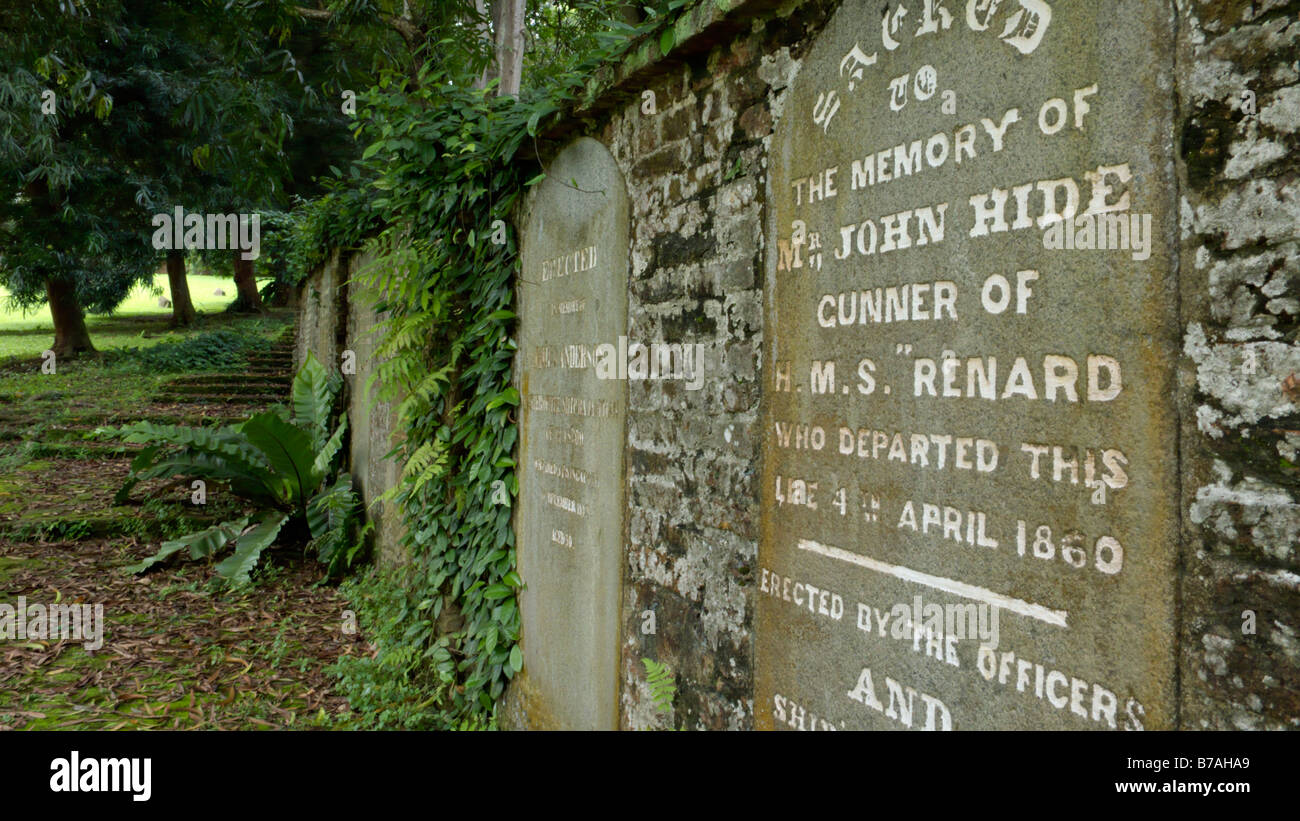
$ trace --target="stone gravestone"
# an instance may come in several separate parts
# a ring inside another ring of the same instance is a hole
[[[801,65],[773,140],[769,235],[763,535],[756,628],[756,726],[804,729],[1169,728],[1174,721],[1174,582],[1178,505],[1173,373],[1177,309],[1170,246],[1176,235],[1172,145],[1172,4],[1145,0],[849,2],[838,10]]]
[[[524,726],[561,729],[613,729],[616,725],[618,626],[621,580],[624,497],[623,450],[627,401],[626,381],[598,378],[594,357],[599,344],[618,345],[627,328],[629,206],[623,178],[607,148],[585,137],[569,145],[545,171],[522,241],[519,345],[522,416],[516,529],[519,569],[527,588],[520,594],[524,671],[514,684],[515,712]]]

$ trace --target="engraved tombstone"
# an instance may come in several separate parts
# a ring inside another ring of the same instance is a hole
[[[1170,247],[1176,233],[1172,146],[1172,6],[1143,0],[867,1],[847,0],[804,58],[774,136],[768,233],[763,524],[756,629],[756,726],[800,729],[1170,728],[1174,717],[1174,576],[1178,522],[1173,367],[1177,353],[1176,304]]]
[[[606,147],[587,137],[570,144],[549,167],[535,199],[522,240],[519,343],[521,402],[519,502],[516,524],[519,571],[527,586],[520,596],[524,669],[514,683],[525,726],[560,729],[613,729],[616,725],[618,631],[624,502],[623,450],[627,397],[625,381],[599,379],[594,364],[595,349],[602,343],[616,344],[626,332],[628,269],[628,201],[622,176]]]

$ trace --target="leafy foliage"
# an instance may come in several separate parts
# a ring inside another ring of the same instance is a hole
[[[361,180],[357,166],[352,166],[352,177],[346,178],[340,176],[323,182],[326,194],[316,199],[300,202],[294,212],[295,218],[291,237],[285,252],[285,277],[288,282],[298,283],[305,279],[313,269],[325,262],[330,252],[336,248],[346,251],[359,248],[363,243],[364,238],[374,233],[378,226],[371,204],[372,193]]]
[[[158,553],[127,569],[138,574],[186,548],[193,559],[211,558],[234,542],[234,553],[216,566],[217,573],[238,585],[246,584],[263,551],[274,543],[285,527],[311,534],[309,545],[333,575],[347,567],[355,559],[362,541],[353,526],[357,505],[349,474],[343,473],[329,486],[326,481],[333,469],[348,422],[344,413],[333,433],[327,434],[332,405],[341,385],[337,378],[331,379],[317,360],[310,356],[293,381],[293,415],[281,408],[256,414],[242,423],[213,429],[138,422],[104,433],[144,446],[133,461],[128,479],[117,495],[120,505],[139,481],[170,476],[197,477],[227,482],[234,493],[264,509],[258,524],[248,527],[250,517],[222,523],[163,545]]]
[[[374,378],[381,399],[396,403],[402,437],[392,453],[404,466],[401,482],[389,494],[405,515],[405,546],[414,562],[383,589],[382,604],[369,612],[376,654],[340,662],[341,690],[379,726],[454,728],[490,724],[507,682],[522,668],[517,594],[524,583],[518,574],[510,504],[496,504],[500,487],[517,494],[514,455],[519,394],[511,385],[517,245],[512,235],[503,246],[490,241],[496,219],[508,223],[526,187],[541,180],[533,138],[541,122],[581,97],[592,69],[630,47],[632,38],[666,25],[686,0],[669,0],[648,9],[648,20],[614,18],[619,2],[530,2],[535,43],[573,43],[533,54],[525,69],[532,86],[517,99],[496,97],[487,89],[475,89],[465,71],[443,61],[428,61],[409,72],[388,74],[365,97],[357,136],[367,147],[347,179],[365,188],[352,194],[340,189],[309,207],[300,221],[302,243],[318,243],[295,252],[308,265],[324,259],[332,249],[358,246],[357,226],[376,227],[378,234],[365,245],[373,260],[353,284],[389,317],[380,325]],[[359,593],[363,596],[384,585],[370,581]]]
[[[340,593],[357,609],[358,622],[369,625],[381,649],[371,657],[344,656],[329,670],[339,677],[339,692],[347,698],[354,711],[356,726],[371,729],[495,729],[494,718],[478,713],[455,719],[435,707],[451,699],[456,665],[449,659],[443,660],[431,675],[428,649],[417,642],[397,640],[413,623],[426,617],[432,600],[412,601],[409,592],[417,582],[418,568],[409,567],[393,569],[372,568],[343,582]],[[435,646],[449,646],[451,639],[443,636],[435,642]]]
[[[9,9],[0,21],[0,51],[7,68],[0,76],[0,228],[4,249],[0,275],[17,304],[32,306],[45,300],[48,279],[71,281],[79,302],[94,311],[112,310],[137,282],[151,281],[158,253],[150,245],[152,214],[169,210],[184,197],[220,190],[228,196],[255,195],[263,181],[273,182],[285,172],[281,147],[292,126],[277,84],[252,63],[266,52],[265,33],[249,38],[268,19],[247,3],[229,4],[219,13],[212,1],[105,0],[91,4],[36,2]]]
[[[296,0],[38,0],[6,5],[0,20],[0,217],[0,278],[13,304],[29,308],[51,300],[59,356],[93,349],[82,312],[109,313],[138,284],[151,284],[162,254],[154,245],[155,219],[181,206],[189,213],[253,213],[287,205],[292,197],[320,195],[315,179],[357,157],[350,119],[340,104],[341,90],[371,85],[377,65],[392,65],[396,34],[337,30]],[[350,16],[375,15],[382,2],[333,2],[350,10]],[[223,245],[203,253],[212,269],[225,269],[232,255]],[[264,226],[271,244],[288,231],[271,211]],[[287,294],[281,271],[262,271],[275,276],[271,288]]]
[[[151,373],[200,371],[236,368],[243,364],[250,353],[268,349],[271,342],[262,335],[219,329],[194,335],[175,342],[164,342],[148,348],[130,348],[116,352],[113,356],[114,364],[125,370]]]
[[[346,681],[387,681],[433,697],[420,726],[447,728],[490,723],[495,700],[522,664],[516,648],[520,623],[515,595],[522,583],[516,571],[510,506],[494,503],[494,482],[514,488],[512,455],[518,433],[511,419],[520,399],[511,385],[515,245],[490,243],[493,220],[506,220],[532,172],[516,157],[525,140],[528,106],[453,83],[452,78],[426,67],[413,82],[393,77],[393,89],[371,92],[368,131],[375,139],[365,153],[379,193],[371,205],[386,230],[369,245],[375,262],[359,275],[357,284],[391,313],[380,329],[377,376],[382,399],[396,402],[404,437],[395,454],[405,465],[403,480],[391,493],[406,517],[407,546],[414,560],[402,592],[377,631],[378,656],[344,662]],[[464,624],[460,629],[439,630],[439,621]]]

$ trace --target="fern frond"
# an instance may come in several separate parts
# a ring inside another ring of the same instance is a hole
[[[436,438],[425,443],[415,450],[407,460],[403,470],[402,480],[411,484],[413,493],[426,483],[443,472],[446,468],[447,454],[445,444]]]
[[[672,705],[676,692],[675,676],[668,666],[647,658],[641,658],[647,672],[647,680],[652,700],[660,713],[668,714],[672,712]]]

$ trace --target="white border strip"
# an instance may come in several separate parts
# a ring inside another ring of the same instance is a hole
[[[1068,613],[1063,610],[1054,610],[959,581],[931,575],[905,567],[891,564],[845,550],[802,538],[798,543],[799,549],[860,566],[905,581],[912,582],[942,591],[982,602],[1047,623],[1067,628]]]

